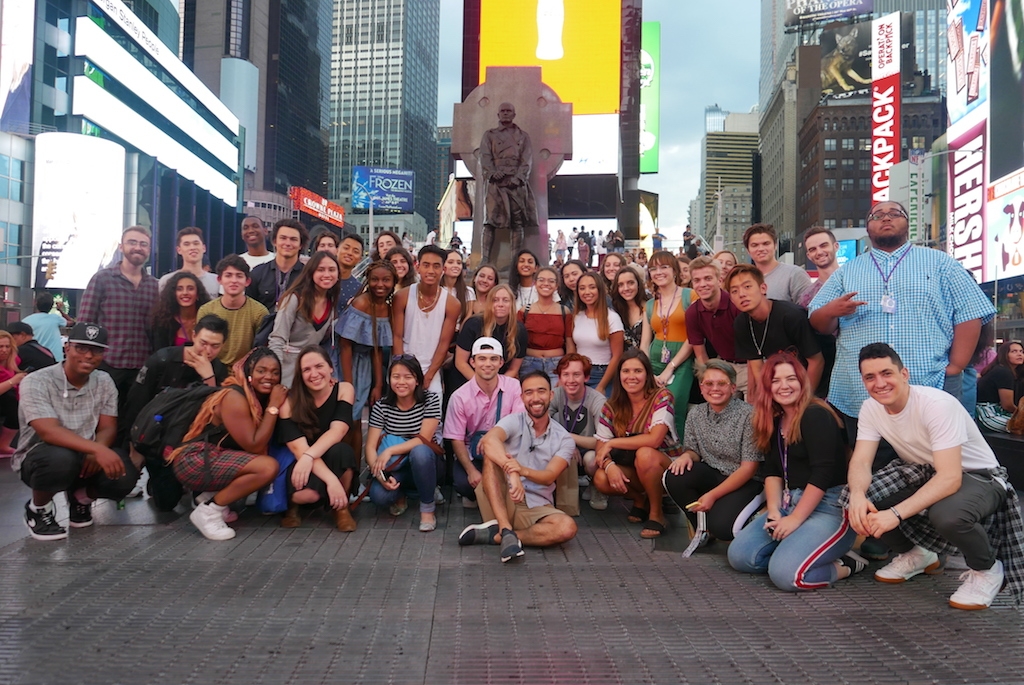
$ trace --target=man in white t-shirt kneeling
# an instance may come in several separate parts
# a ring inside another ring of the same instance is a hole
[[[969,569],[960,577],[964,582],[949,600],[951,607],[968,610],[987,608],[1007,582],[1018,599],[1024,591],[1024,533],[1017,494],[1007,483],[1007,475],[977,427],[957,399],[939,389],[910,384],[909,374],[895,350],[883,343],[872,343],[861,349],[859,356],[860,374],[869,396],[860,409],[856,447],[849,467],[848,490],[840,500],[848,507],[850,523],[858,533],[879,538],[898,555],[874,574],[877,581],[899,584],[921,573],[938,574],[944,569],[940,554],[960,550]],[[890,443],[899,457],[872,475],[872,461],[881,438]]]

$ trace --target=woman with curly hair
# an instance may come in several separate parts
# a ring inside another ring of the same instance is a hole
[[[173,274],[161,291],[152,313],[152,322],[149,335],[153,351],[172,346],[182,346],[192,341],[198,308],[210,301],[210,297],[201,281],[193,273],[180,271]]]
[[[307,345],[318,344],[327,336],[334,326],[333,318],[340,292],[339,263],[329,252],[321,251],[314,254],[294,282],[281,296],[273,330],[270,335],[268,346],[281,358],[283,382],[287,388],[294,379],[297,358],[300,350]]]
[[[624,353],[613,380],[611,397],[605,405],[596,429],[597,445],[593,486],[604,495],[624,495],[633,501],[628,520],[634,523],[644,522],[640,537],[655,538],[665,533],[667,523],[662,504],[664,494],[663,477],[672,460],[684,453],[674,427],[672,394],[655,384],[652,366],[646,355],[637,348]]]
[[[183,444],[171,452],[167,460],[179,482],[187,489],[204,493],[197,498],[201,502],[188,517],[204,536],[212,540],[227,540],[235,537],[235,531],[225,524],[236,517],[228,508],[229,503],[242,499],[268,485],[277,475],[279,468],[277,460],[267,454],[267,446],[274,432],[280,410],[289,393],[281,383],[281,365],[276,355],[267,347],[258,347],[233,366],[233,375],[225,381],[224,388],[207,398],[183,439]]]
[[[728,550],[729,563],[740,572],[768,575],[778,588],[788,591],[810,590],[827,587],[865,568],[868,563],[850,551],[857,536],[838,500],[847,478],[847,450],[842,421],[830,406],[813,396],[814,389],[802,364],[793,354],[779,351],[765,360],[761,374],[761,387],[767,390],[756,395],[753,421],[755,446],[765,454],[764,471],[767,512],[757,517],[736,535]]]
[[[384,259],[394,267],[397,278],[395,292],[417,282],[417,276],[414,261],[410,253],[404,247],[395,247],[388,251]]]

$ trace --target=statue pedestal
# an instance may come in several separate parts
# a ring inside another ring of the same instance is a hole
[[[541,67],[487,67],[485,81],[471,92],[464,102],[454,106],[451,154],[465,163],[476,180],[474,198],[472,252],[469,265],[474,269],[482,262],[481,247],[487,184],[482,174],[480,160],[480,142],[484,133],[497,125],[497,113],[501,103],[509,102],[516,108],[515,123],[530,136],[533,153],[533,162],[530,183],[537,204],[538,226],[526,228],[522,247],[536,252],[542,264],[549,264],[548,210],[547,183],[555,174],[563,161],[572,157],[572,105],[561,101],[553,90],[541,81]],[[511,257],[509,229],[496,229],[494,238],[498,270],[507,278]]]

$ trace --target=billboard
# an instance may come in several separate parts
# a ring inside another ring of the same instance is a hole
[[[948,241],[949,253],[980,282],[986,280],[986,250],[990,252],[993,245],[986,247],[986,213],[985,208],[987,177],[987,123],[982,116],[972,116],[970,126],[961,126],[957,136],[949,135],[949,148],[952,152],[948,157],[949,201]]]
[[[919,239],[927,237],[927,225],[931,220],[930,198],[931,180],[931,164],[925,164],[925,150],[911,148],[908,152],[908,159],[893,165],[889,172],[889,200],[898,202],[907,208],[909,229],[908,240],[913,243],[917,243]]]
[[[415,176],[415,171],[408,170],[357,166],[353,168],[352,195],[352,209],[370,210],[371,204],[374,211],[396,211],[406,213],[413,213]]]
[[[117,143],[96,137],[70,133],[52,132],[38,135],[35,140],[34,198],[32,260],[33,288],[84,289],[93,275],[113,259],[119,245],[125,217],[125,149]],[[47,270],[53,263],[52,278],[47,279]]]
[[[834,24],[822,31],[820,36],[822,96],[834,99],[868,96],[872,80],[873,20],[851,24]],[[900,47],[901,81],[905,87],[913,82],[916,63],[913,13],[903,13],[900,23]]]
[[[642,22],[640,66],[640,173],[656,173],[659,169],[660,106],[660,71],[661,65],[660,42],[660,22]]]
[[[538,0],[528,3],[510,3],[505,0],[481,0],[479,82],[484,82],[488,66],[541,66],[543,82],[552,87],[563,102],[572,102],[575,115],[617,113],[620,100],[621,28],[622,0]]]
[[[0,3],[0,79],[0,130],[6,131],[27,132],[30,119],[35,12],[35,2],[9,1]]]
[[[345,223],[344,218],[344,207],[335,204],[305,188],[293,186],[289,190],[289,197],[293,200],[293,210],[311,215],[318,219],[343,229]]]
[[[889,170],[900,161],[902,151],[901,134],[901,28],[900,13],[896,12],[876,19],[871,24],[872,60],[871,100],[872,107],[872,204],[889,200]]]
[[[989,89],[987,67],[989,62],[987,29],[988,23],[987,0],[960,0],[950,9],[947,20],[947,96],[948,100],[947,107],[951,123],[959,120],[975,109],[984,107],[987,102]],[[1021,101],[1018,95],[1015,102]]]
[[[804,23],[819,23],[873,12],[873,0],[786,0],[784,26],[794,26]]]

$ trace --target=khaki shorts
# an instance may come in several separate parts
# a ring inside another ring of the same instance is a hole
[[[531,527],[545,517],[556,514],[567,515],[553,505],[543,505],[530,508],[525,503],[519,504],[515,503],[506,488],[505,505],[507,514],[512,523],[513,530],[520,531]],[[481,515],[483,521],[489,521],[495,518],[492,506],[488,500],[481,482],[475,490]]]
[[[733,363],[732,365],[736,372],[736,379],[737,391],[744,396],[747,394],[748,388],[748,365],[745,363],[741,364]]]

